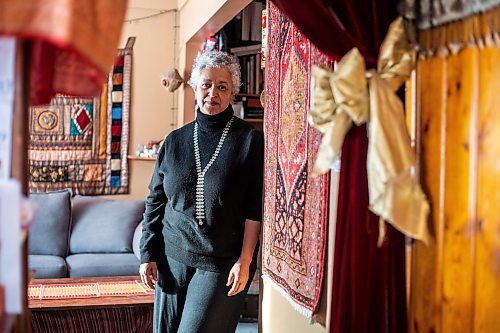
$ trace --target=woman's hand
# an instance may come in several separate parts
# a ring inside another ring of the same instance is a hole
[[[147,286],[152,289],[154,289],[156,281],[157,281],[157,266],[156,262],[148,262],[140,265],[140,267],[139,271],[142,282]]]
[[[229,274],[226,286],[230,286],[232,283],[232,286],[227,295],[229,296],[233,296],[244,290],[249,278],[249,270],[250,262],[247,263],[239,259],[233,266],[230,271]]]

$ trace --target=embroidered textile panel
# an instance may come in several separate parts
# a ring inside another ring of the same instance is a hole
[[[59,96],[52,99],[50,105],[36,106],[30,108],[29,181],[29,192],[45,192],[65,188],[71,188],[74,194],[91,195],[123,194],[128,192],[128,169],[127,158],[129,134],[130,88],[132,49],[119,50],[113,69],[108,76],[108,82],[104,85],[100,98],[90,98]]]
[[[268,2],[269,32],[269,45],[268,65],[266,69],[266,93],[265,132],[266,136],[265,159],[265,178],[263,272],[280,291],[284,292],[295,307],[310,318],[318,309],[324,274],[329,194],[329,174],[312,179],[311,174],[321,138],[321,134],[309,126],[307,120],[310,98],[309,94],[311,66],[315,64],[331,65],[330,61],[314,47],[296,27],[282,14],[272,2]]]

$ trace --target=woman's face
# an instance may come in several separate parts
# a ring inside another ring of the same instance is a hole
[[[203,113],[210,115],[215,115],[225,110],[228,106],[232,97],[232,79],[229,71],[225,68],[205,68],[201,73],[200,78],[195,90],[196,100],[198,106]]]

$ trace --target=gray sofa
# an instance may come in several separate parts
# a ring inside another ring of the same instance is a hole
[[[100,276],[138,275],[139,263],[138,245],[141,233],[141,222],[144,209],[144,201],[134,200],[115,201],[96,197],[77,196],[72,199],[70,191],[65,190],[55,192],[30,194],[30,200],[39,208],[29,233],[29,268],[35,272],[35,278],[85,277]]]

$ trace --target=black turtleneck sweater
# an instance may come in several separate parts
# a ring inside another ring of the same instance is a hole
[[[233,121],[218,157],[205,175],[204,189],[205,219],[200,227],[195,217],[195,200],[197,176],[195,160],[193,134],[195,121],[198,125],[198,136],[202,171],[213,155],[224,128],[234,113],[230,105],[225,111],[214,116],[203,114],[198,109],[196,120],[170,133],[166,138],[159,153],[149,188],[150,192],[147,198],[143,224],[143,232],[141,240],[141,262],[161,261],[163,254],[189,266],[211,271],[227,270],[236,262],[241,252],[246,218],[257,221],[262,221],[263,143],[263,134],[244,121],[236,117]]]

